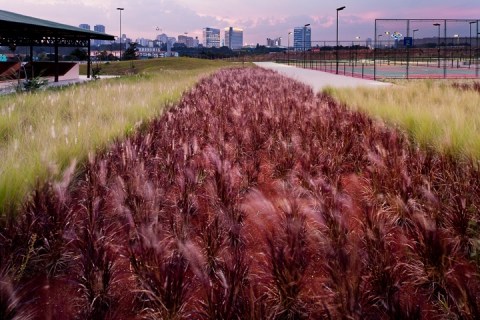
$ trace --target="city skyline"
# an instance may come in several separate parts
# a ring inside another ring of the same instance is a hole
[[[85,23],[92,26],[100,24],[105,26],[107,34],[119,36],[119,14],[116,8],[123,7],[122,16],[122,32],[132,39],[141,38],[154,38],[160,33],[178,35],[187,32],[190,37],[202,39],[204,27],[223,29],[227,27],[238,27],[244,30],[244,44],[265,44],[265,39],[282,37],[286,43],[288,32],[292,32],[294,28],[309,23],[312,29],[312,40],[334,40],[336,28],[336,7],[347,6],[339,15],[339,40],[354,40],[358,35],[362,39],[374,37],[374,24],[376,19],[480,19],[480,7],[475,0],[459,0],[454,2],[443,0],[424,0],[421,4],[417,1],[407,0],[400,2],[383,2],[368,0],[360,2],[352,0],[338,1],[334,4],[307,0],[294,2],[264,0],[260,3],[249,0],[237,2],[227,0],[222,2],[208,0],[201,2],[190,0],[139,0],[134,4],[124,1],[115,1],[107,0],[100,2],[93,0],[85,0],[80,3],[70,0],[59,2],[55,0],[19,0],[2,4],[2,9],[16,13],[75,26]],[[163,30],[158,33],[157,28]]]

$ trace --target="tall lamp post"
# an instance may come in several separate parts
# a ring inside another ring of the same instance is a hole
[[[390,32],[388,31],[385,32],[387,39],[387,44],[389,50],[390,48],[390,43],[389,45],[390,39]]]
[[[306,68],[306,28],[311,25],[309,24],[305,24],[303,29],[304,51],[304,68]]]
[[[414,46],[415,34],[415,32],[419,31],[419,29],[414,29],[413,32],[412,42],[412,46]]]
[[[358,46],[356,48],[355,61],[355,65],[357,65],[358,55],[358,49],[360,46],[360,38],[361,40],[360,36],[356,36],[356,38],[358,41]]]
[[[471,50],[472,46],[472,28],[471,30],[472,24],[476,24],[478,22],[476,21],[471,21],[473,22],[469,22],[470,28],[470,35],[469,48],[470,46],[469,51],[469,69],[472,62],[472,48]]]
[[[117,8],[118,11],[119,9],[120,15],[120,35],[119,39],[120,53],[120,60],[121,62],[121,58],[122,48],[121,44],[122,40],[121,42],[122,37],[121,30],[121,12],[125,9],[123,8]]]
[[[438,61],[438,68],[440,68],[440,23],[434,23],[433,25],[438,27],[438,39],[437,43],[438,42],[437,46],[438,58],[437,57]]]
[[[416,47],[415,46],[415,32],[419,31],[419,29],[415,29],[411,32],[413,33],[412,38],[412,48]],[[415,62],[415,56],[414,54],[413,62]],[[417,67],[418,65],[418,58],[417,60]]]
[[[380,48],[381,46],[380,42],[380,38],[382,35],[383,34],[379,34],[377,37],[377,48]]]
[[[287,42],[288,42],[287,52],[288,66],[289,64],[289,51],[290,47],[289,42],[290,36],[292,33],[293,32],[288,32],[288,34],[287,38],[288,38]]]
[[[344,10],[345,8],[345,6],[343,6],[336,9],[336,52],[336,74],[338,74],[338,63],[339,65],[338,52],[339,47],[338,38],[338,12]]]

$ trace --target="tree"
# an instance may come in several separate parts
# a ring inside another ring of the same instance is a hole
[[[108,53],[104,50],[99,52],[100,59],[101,61],[105,61],[107,59]]]
[[[73,50],[70,55],[73,57],[75,57],[80,61],[82,61],[87,60],[88,56],[88,54],[86,50],[82,49],[83,50],[76,48],[78,49]]]
[[[123,55],[124,60],[133,60],[137,59],[137,53],[138,49],[136,46],[139,44],[136,42],[131,42],[129,48],[126,49]]]

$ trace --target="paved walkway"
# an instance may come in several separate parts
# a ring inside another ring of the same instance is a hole
[[[299,68],[283,64],[279,64],[272,62],[255,62],[256,65],[263,68],[274,70],[282,74],[311,86],[315,92],[319,92],[326,86],[341,88],[342,87],[356,87],[363,86],[372,87],[391,86],[392,84],[370,80],[340,75],[333,74],[315,70],[311,70]]]

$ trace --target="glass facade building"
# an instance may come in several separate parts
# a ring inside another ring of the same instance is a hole
[[[226,27],[228,28],[225,28],[225,46],[229,47],[231,49],[241,49],[243,46],[243,29],[230,27]]]
[[[307,50],[311,49],[311,27],[307,26],[307,27],[303,26],[305,27],[295,27],[294,30],[294,49],[297,50]]]
[[[207,28],[203,28],[203,46],[209,48],[214,47],[219,48],[220,46],[220,29],[218,29],[206,27]]]

